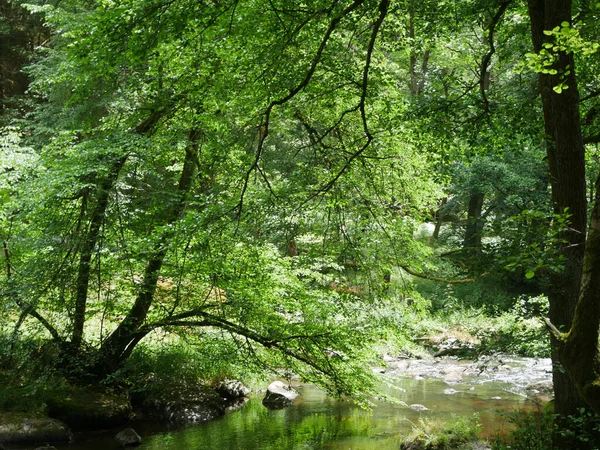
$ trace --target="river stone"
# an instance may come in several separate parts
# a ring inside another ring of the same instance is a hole
[[[43,417],[39,418],[33,418],[20,414],[15,414],[5,413],[0,416],[0,442],[6,444],[29,444],[53,442],[60,443],[69,443],[73,440],[73,435],[70,429],[63,423],[58,420]]]
[[[141,444],[142,439],[137,433],[136,431],[131,428],[127,428],[115,435],[115,440],[123,446],[130,446],[137,445]]]
[[[280,381],[273,381],[268,387],[264,398],[262,402],[264,406],[270,409],[279,409],[291,405],[293,400],[298,396],[297,392],[290,388],[284,383]]]
[[[443,392],[443,394],[448,395],[452,395],[457,393],[460,392],[454,389],[445,389]]]
[[[553,384],[552,380],[543,380],[538,382],[530,384],[525,387],[525,390],[535,394],[553,394]]]
[[[149,414],[175,424],[183,424],[203,422],[208,421],[223,415],[225,411],[225,402],[215,390],[208,386],[197,384],[190,385],[185,383],[164,386],[159,390],[154,390],[148,394],[147,398],[143,401],[142,406]]]
[[[60,420],[66,423],[75,430],[105,429],[124,424],[131,418],[132,408],[128,399],[114,394],[96,392],[77,388],[73,388],[70,392],[55,395],[47,400],[49,416]]]
[[[461,383],[463,379],[461,374],[454,372],[444,375],[443,380],[443,381],[448,384]]]
[[[430,409],[421,404],[411,404],[409,407],[414,410],[417,411],[426,411]]]
[[[244,397],[252,391],[244,385],[239,381],[235,380],[224,380],[219,383],[215,388],[215,389],[223,398],[228,399],[236,399],[242,397]]]

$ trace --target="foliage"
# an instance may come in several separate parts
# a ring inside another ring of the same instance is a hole
[[[600,434],[600,419],[598,415],[584,408],[580,408],[577,414],[570,415],[562,420],[552,413],[551,409],[544,408],[544,410],[529,412],[520,411],[508,415],[508,420],[513,426],[506,436],[497,436],[492,442],[492,450],[514,449],[519,450],[547,450],[557,448],[551,444],[553,432],[559,435],[569,444],[569,449],[586,450],[592,450],[596,448]]]
[[[552,448],[552,427],[553,419],[552,414],[545,411],[526,412],[520,411],[508,415],[508,420],[513,426],[506,437],[498,436],[492,440],[492,450],[499,450],[514,449],[517,450],[544,450]]]
[[[513,354],[532,357],[550,357],[550,346],[549,337],[540,316],[547,311],[547,299],[543,297],[533,297],[521,296],[514,307],[507,311],[499,312],[492,316],[486,308],[466,307],[456,303],[449,305],[447,309],[440,310],[428,316],[422,316],[412,322],[408,316],[404,326],[409,330],[408,335],[420,337],[432,337],[436,336],[452,338],[472,348],[475,353],[480,355],[494,353]]]
[[[451,449],[466,449],[471,447],[466,445],[478,440],[481,429],[477,414],[472,416],[454,417],[452,421],[444,422],[440,422],[425,418],[420,418],[410,435],[406,438],[401,448],[408,449],[450,450]]]
[[[45,401],[52,392],[60,392],[64,387],[64,380],[61,375],[54,370],[53,365],[48,362],[56,356],[56,352],[49,345],[44,345],[44,341],[34,336],[16,338],[11,334],[3,332],[0,337],[0,411],[19,411],[29,413],[39,413],[44,411]]]

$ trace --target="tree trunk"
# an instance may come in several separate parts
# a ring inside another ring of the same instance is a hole
[[[409,36],[411,43],[411,49],[409,59],[409,72],[410,76],[409,85],[409,90],[412,96],[415,97],[419,95],[423,90],[428,69],[428,65],[431,52],[430,50],[426,50],[423,55],[421,65],[421,72],[417,74],[417,54],[415,44],[415,11],[413,6],[411,4],[409,11]]]
[[[561,235],[567,242],[562,251],[566,259],[565,268],[551,277],[548,294],[550,305],[549,319],[554,325],[565,330],[570,329],[579,293],[585,244],[587,214],[585,178],[584,149],[581,133],[579,109],[579,96],[576,82],[573,55],[561,52],[554,68],[558,71],[557,75],[539,73],[539,87],[543,108],[545,127],[547,156],[551,181],[554,213],[563,214],[567,208],[570,216],[569,228]],[[536,52],[540,51],[544,42],[550,38],[542,32],[558,26],[564,21],[571,23],[571,0],[528,0],[533,45]],[[558,359],[558,341],[553,337],[553,374],[555,394],[555,412],[564,417],[577,411],[583,404],[574,384],[560,367]],[[561,82],[561,76],[569,87],[558,95],[552,88]]]
[[[118,178],[121,170],[126,161],[127,157],[123,156],[117,161],[113,165],[105,179],[97,186],[97,195],[96,206],[93,211],[90,219],[89,230],[83,240],[78,267],[78,273],[76,285],[76,290],[75,309],[73,321],[73,330],[71,343],[74,350],[78,351],[82,341],[84,328],[91,269],[91,259],[99,239],[101,226],[104,221],[106,211],[109,201],[110,193]]]
[[[438,240],[439,238],[439,234],[441,230],[441,226],[443,222],[443,218],[442,209],[447,202],[448,198],[444,197],[441,202],[440,206],[437,210],[435,214],[435,219],[436,221],[434,231],[432,235],[432,239],[434,240]]]
[[[569,375],[576,385],[581,396],[596,412],[600,413],[600,359],[598,343],[600,324],[600,204],[597,194],[591,217],[589,233],[587,238],[581,285],[581,293],[576,307],[572,325],[569,333],[561,335],[555,332],[559,344],[557,352]],[[596,182],[596,191],[600,191],[600,177]]]
[[[102,364],[101,371],[108,373],[115,370],[129,355],[140,339],[137,332],[144,323],[153,301],[161,269],[168,250],[168,243],[172,238],[174,232],[168,229],[157,241],[147,263],[143,279],[134,304],[127,315],[112,333],[106,339],[103,343],[100,351],[101,355],[100,364]],[[179,194],[179,198],[176,204],[172,205],[166,221],[167,224],[172,224],[178,220],[185,209],[186,197],[192,186],[197,160],[196,133],[192,132],[190,136],[190,142],[187,147],[184,163],[177,189]]]
[[[470,197],[468,208],[468,214],[463,246],[468,249],[468,248],[475,249],[481,246],[481,242],[483,225],[482,210],[484,199],[484,195],[478,191],[473,191]]]

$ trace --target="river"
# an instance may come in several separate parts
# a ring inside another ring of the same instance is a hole
[[[311,385],[291,382],[301,395],[293,407],[272,411],[268,410],[261,404],[263,393],[254,393],[242,409],[230,412],[218,420],[177,429],[160,428],[153,424],[137,424],[133,427],[142,435],[143,441],[138,450],[293,450],[308,449],[349,450],[396,450],[411,428],[421,417],[448,420],[452,420],[453,415],[468,415],[479,413],[487,435],[504,426],[501,412],[522,408],[537,408],[541,405],[526,394],[526,386],[532,383],[547,382],[550,378],[550,360],[502,357],[476,363],[448,358],[432,360],[399,360],[390,362],[386,370],[374,370],[381,372],[382,390],[398,403],[376,401],[372,411],[364,410],[349,402],[337,401],[328,397],[319,389]],[[111,438],[116,432],[79,434],[74,444],[56,447],[60,450],[107,450],[120,448]],[[428,410],[419,411],[412,409],[410,405],[423,405]]]

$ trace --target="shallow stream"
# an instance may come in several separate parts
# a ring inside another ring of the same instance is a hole
[[[526,388],[533,383],[547,383],[550,378],[550,360],[502,357],[474,363],[450,359],[422,360],[397,359],[389,361],[386,370],[374,369],[381,372],[383,391],[400,402],[390,403],[377,401],[372,411],[366,411],[350,403],[332,400],[314,386],[291,382],[301,395],[299,401],[289,408],[273,411],[268,410],[261,404],[263,393],[255,393],[241,410],[230,412],[220,419],[206,423],[172,430],[141,424],[133,425],[144,440],[138,450],[285,450],[314,449],[396,450],[419,418],[452,419],[452,415],[469,415],[478,412],[484,425],[484,433],[490,434],[504,425],[500,411],[511,411],[517,408],[536,408],[540,405]],[[67,446],[55,446],[60,450],[107,450],[119,448],[112,439],[115,432],[79,435],[77,443]],[[414,405],[423,405],[427,410],[417,411],[420,407]]]

